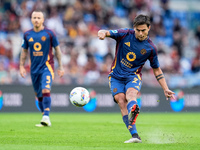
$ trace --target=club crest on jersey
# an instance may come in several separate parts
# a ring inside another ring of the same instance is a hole
[[[134,61],[136,58],[136,54],[133,52],[129,52],[126,56],[127,60],[132,61]]]
[[[118,32],[117,30],[111,30],[111,32],[115,33],[119,33]]]
[[[143,49],[139,52],[143,55],[147,53],[148,52],[144,49]]]
[[[41,38],[42,41],[45,41],[46,39],[45,35],[44,37],[43,35]]]

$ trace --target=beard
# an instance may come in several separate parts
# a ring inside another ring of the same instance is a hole
[[[145,40],[144,39],[144,37],[138,37],[137,39],[141,41]]]
[[[137,36],[136,38],[140,41],[142,41],[146,39],[148,37],[146,36]]]

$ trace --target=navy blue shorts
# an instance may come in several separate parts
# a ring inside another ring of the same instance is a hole
[[[38,74],[31,74],[31,76],[33,87],[37,97],[42,97],[42,89],[47,89],[51,90],[52,82],[52,76],[51,72],[47,69],[42,72],[44,73]]]
[[[135,88],[139,92],[141,88],[142,82],[140,79],[140,76],[139,78],[136,74],[134,77],[126,80],[119,80],[110,76],[109,79],[109,85],[113,98],[116,94],[121,93],[127,94],[126,93],[127,89],[130,88]]]

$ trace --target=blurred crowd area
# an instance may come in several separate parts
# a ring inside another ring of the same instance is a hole
[[[157,46],[160,65],[165,75],[166,80],[171,88],[182,87],[189,87],[200,86],[200,12],[192,10],[174,10],[169,7],[169,3],[174,0],[157,0],[158,5],[154,5],[154,0],[22,0],[4,0],[0,2],[0,84],[31,84],[29,62],[28,58],[26,63],[27,75],[24,80],[19,74],[19,61],[23,36],[24,32],[32,28],[30,19],[32,11],[39,8],[45,12],[45,26],[53,30],[56,34],[59,40],[62,53],[62,60],[65,71],[64,78],[59,78],[56,74],[54,84],[75,84],[79,85],[84,84],[108,85],[108,76],[115,52],[115,40],[108,38],[102,41],[98,39],[97,35],[98,29],[107,29],[132,28],[135,16],[141,13],[150,15],[152,24],[149,35],[152,40]],[[148,61],[143,68],[143,86],[160,86],[155,78]],[[55,69],[58,66],[56,60]]]

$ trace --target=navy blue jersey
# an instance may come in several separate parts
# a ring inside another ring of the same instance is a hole
[[[53,50],[53,46],[54,48],[56,47],[60,44],[59,43],[55,34],[50,30],[46,28],[44,28],[44,29],[38,32],[36,32],[32,29],[24,33],[24,40],[22,46],[25,49],[29,49],[30,53],[31,65],[31,74],[38,74],[42,73],[44,69],[48,69],[54,77],[54,62],[53,55],[54,57]]]
[[[138,75],[141,80],[142,75],[141,71],[146,61],[149,60],[152,68],[158,68],[159,64],[157,56],[157,50],[155,46],[152,41],[148,38],[147,39],[143,41],[139,41],[135,36],[135,31],[132,29],[119,29],[117,30],[111,30],[109,31],[111,35],[110,37],[116,40],[116,47],[115,56],[109,76],[113,77],[117,79],[124,80],[135,77],[134,76],[134,75]]]

